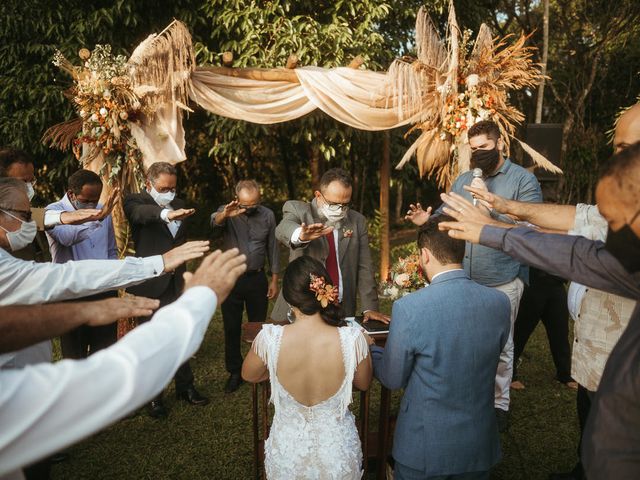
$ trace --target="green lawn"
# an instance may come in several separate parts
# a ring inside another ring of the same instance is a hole
[[[71,459],[53,468],[53,479],[249,479],[252,474],[252,454],[250,400],[250,388],[246,385],[232,395],[224,395],[223,388],[226,378],[223,361],[224,344],[219,312],[211,323],[202,347],[192,362],[199,390],[212,400],[207,407],[193,407],[175,400],[173,384],[166,389],[166,403],[171,413],[166,420],[152,420],[143,409],[134,417],[123,420],[69,449]],[[513,393],[511,424],[510,432],[502,437],[504,457],[492,476],[496,479],[546,479],[549,472],[570,469],[574,463],[577,440],[577,423],[575,409],[575,392],[554,381],[554,371],[543,328],[539,326],[525,352],[520,370],[522,379],[526,384],[526,390]],[[377,407],[372,406],[372,429],[377,428]],[[373,398],[377,398],[379,386],[375,384]],[[393,403],[397,406],[399,394],[395,394]],[[357,410],[357,399],[353,406]]]

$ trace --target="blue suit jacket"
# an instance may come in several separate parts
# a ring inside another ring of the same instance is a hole
[[[500,460],[501,453],[494,408],[494,383],[500,353],[507,340],[510,328],[510,302],[504,293],[481,285],[469,279],[464,271],[456,270],[437,275],[431,285],[394,302],[389,335],[385,349],[375,346],[371,348],[375,375],[388,389],[404,388],[394,439],[393,456],[399,463],[424,472],[426,476],[447,475],[488,470]]]

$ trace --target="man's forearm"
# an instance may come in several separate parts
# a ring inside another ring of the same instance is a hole
[[[507,211],[502,213],[506,213],[517,217],[522,220],[543,228],[555,230],[567,231],[573,228],[575,220],[576,207],[573,205],[567,205],[536,203],[522,202],[514,200],[507,200]]]
[[[219,212],[215,214],[214,219],[214,224],[220,226],[224,223],[226,217],[224,212]]]
[[[0,307],[0,353],[16,351],[39,342],[61,335],[91,320],[92,312],[88,307],[90,302],[79,302],[77,303],[63,303],[27,306],[10,306]]]

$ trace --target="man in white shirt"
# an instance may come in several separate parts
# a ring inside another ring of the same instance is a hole
[[[36,231],[35,222],[31,220],[28,195],[23,182],[12,178],[0,178],[0,306],[13,305],[31,305],[72,299],[93,294],[112,289],[122,288],[172,271],[190,259],[201,258],[208,249],[209,241],[189,242],[164,254],[146,258],[138,258],[128,257],[123,260],[90,260],[71,262],[65,264],[35,263],[15,258],[8,252],[21,249],[32,241]],[[23,367],[24,363],[20,356],[10,365],[6,365],[8,361],[14,359],[15,354],[0,355],[0,366]],[[43,351],[41,361],[50,362],[50,350],[45,352]]]
[[[135,329],[114,345],[84,360],[66,360],[53,364],[41,364],[20,370],[4,370],[0,373],[0,476],[3,480],[22,478],[19,469],[76,442],[122,418],[158,394],[179,368],[199,347],[218,303],[224,301],[237,279],[246,269],[245,257],[235,249],[223,253],[217,251],[207,257],[193,275],[185,274],[185,292],[179,300],[157,312],[151,321]]]

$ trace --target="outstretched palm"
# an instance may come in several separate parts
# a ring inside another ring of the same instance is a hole
[[[410,221],[418,226],[421,226],[429,220],[432,211],[432,207],[428,207],[426,211],[423,209],[420,203],[415,204],[411,204],[404,219]]]

